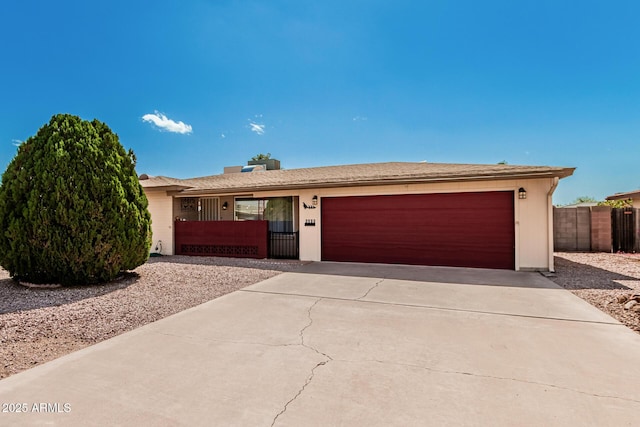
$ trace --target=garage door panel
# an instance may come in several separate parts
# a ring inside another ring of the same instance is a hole
[[[322,199],[322,259],[336,261],[373,262],[499,268],[514,269],[514,219],[513,192],[480,192],[476,193],[462,193],[326,198]]]

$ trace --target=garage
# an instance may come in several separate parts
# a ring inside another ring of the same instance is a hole
[[[386,263],[441,266],[515,269],[514,191],[483,192],[337,197],[323,197],[321,205],[321,256],[323,261]]]

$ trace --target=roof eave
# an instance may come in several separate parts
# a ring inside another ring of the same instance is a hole
[[[195,196],[214,193],[221,194],[227,194],[263,191],[275,191],[291,189],[309,189],[347,187],[357,187],[381,185],[434,183],[500,180],[526,179],[549,178],[564,178],[572,175],[575,168],[565,168],[559,171],[535,172],[524,172],[520,174],[496,175],[470,175],[435,177],[421,178],[417,177],[409,178],[404,177],[400,178],[390,178],[352,181],[328,181],[283,185],[285,184],[272,185],[210,189],[192,187],[181,192],[181,194]]]
[[[623,200],[632,199],[635,197],[640,197],[640,191],[634,191],[636,192],[620,193],[609,196],[606,197],[605,200]]]
[[[148,191],[146,190],[153,191],[174,191],[178,192],[192,188],[194,188],[190,186],[176,185],[160,185],[156,186],[142,186],[143,190]]]

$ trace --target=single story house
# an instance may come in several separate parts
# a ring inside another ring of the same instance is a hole
[[[269,165],[225,168],[224,174],[187,179],[141,175],[140,181],[148,199],[152,220],[153,243],[151,251],[166,254],[285,258],[314,261],[364,262],[553,271],[553,226],[552,195],[560,179],[572,175],[574,169],[565,167],[394,162],[280,170],[278,163]]]
[[[606,200],[631,200],[631,206],[635,208],[640,208],[640,190],[635,190],[635,191],[616,193],[607,197],[606,196]]]

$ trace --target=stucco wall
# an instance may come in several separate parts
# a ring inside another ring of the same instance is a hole
[[[162,242],[162,255],[174,255],[173,224],[173,202],[172,197],[167,195],[166,191],[154,191],[145,190],[146,195],[149,202],[149,210],[151,214],[152,222],[152,239],[151,252],[154,252],[159,240]]]
[[[300,236],[300,260],[321,261],[321,221],[322,197],[332,197],[366,195],[415,194],[486,191],[514,191],[515,229],[515,262],[517,270],[544,270],[553,269],[552,263],[552,225],[553,217],[548,200],[548,194],[553,185],[553,178],[515,180],[414,184],[402,185],[349,187],[283,191],[266,191],[243,195],[243,197],[264,197],[297,196],[298,207],[296,214],[298,220]],[[149,199],[153,222],[154,244],[160,238],[163,242],[163,254],[173,254],[173,202],[166,192],[156,192],[150,191],[146,193]],[[221,213],[222,219],[232,219],[233,209],[233,195],[221,195],[220,202],[229,201],[229,209]],[[311,207],[313,195],[318,195],[319,201],[315,209],[305,209],[304,204]],[[524,200],[518,199],[518,191],[521,187],[525,188],[528,197]]]
[[[220,198],[220,219],[226,221],[234,221],[234,205],[235,201],[233,196],[225,196]],[[223,211],[222,207],[225,202],[227,203],[227,209]]]
[[[174,198],[173,197],[172,210],[173,208],[171,217],[174,221],[177,218],[188,221],[198,221],[197,201],[197,197],[195,205],[196,209],[190,210],[182,210],[182,198],[176,198],[178,197]]]
[[[552,185],[552,179],[540,179],[521,182],[516,181],[514,188],[515,192],[516,220],[516,267],[520,270],[549,270],[553,266],[549,266],[549,248],[553,246],[552,238],[553,214],[548,205],[548,193]],[[517,190],[520,186],[527,190],[527,197],[524,201],[519,199]]]
[[[323,197],[399,194],[421,194],[451,192],[490,191],[514,191],[516,247],[516,270],[549,270],[549,250],[550,246],[548,227],[552,226],[547,202],[553,179],[545,179],[449,183],[431,184],[419,184],[384,186],[332,188],[299,191],[300,222],[300,260],[321,261],[321,221],[320,215]],[[313,195],[320,197],[317,209],[304,209],[303,202],[310,206]],[[527,198],[523,200],[518,199],[518,190],[521,186],[527,190]],[[315,221],[315,226],[305,226],[306,221]]]

